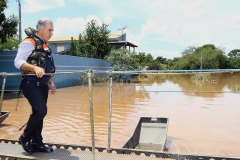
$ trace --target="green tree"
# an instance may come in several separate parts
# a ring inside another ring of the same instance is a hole
[[[230,68],[236,69],[240,68],[240,49],[235,49],[233,50],[228,53],[230,66],[232,66]]]
[[[153,56],[149,53],[146,55],[146,59],[145,62],[146,60],[146,65],[149,66],[154,62],[154,60]]]
[[[240,57],[240,49],[235,49],[231,51],[228,53],[229,58],[236,58]]]
[[[9,16],[11,17],[6,17],[4,13],[4,11],[7,7],[7,2],[9,1],[5,0],[0,0],[0,43],[2,44],[6,42],[7,42],[7,38],[10,38],[17,34],[18,29],[17,31],[18,22],[18,18],[13,15]]]
[[[181,53],[182,55],[182,57],[176,61],[173,65],[172,69],[192,70],[195,69],[220,69],[229,68],[230,63],[225,53],[223,48],[218,48],[211,44],[207,44],[200,47],[195,47],[191,46],[189,47]]]
[[[89,56],[93,58],[98,58],[102,59],[111,51],[112,47],[112,46],[109,42],[109,38],[110,30],[107,29],[108,25],[107,25],[103,23],[100,27],[97,23],[96,20],[92,20],[90,23],[89,21],[84,32],[84,41],[85,47],[84,47]]]
[[[182,57],[186,56],[190,54],[193,54],[195,52],[196,48],[195,46],[188,46],[187,49],[186,49],[181,53]]]
[[[78,51],[77,55],[80,56],[84,57],[84,56],[88,55],[86,53],[84,42],[84,36],[83,38],[82,34],[79,34],[78,42],[77,47],[77,51]]]
[[[117,50],[112,50],[110,54],[104,58],[107,62],[110,62],[113,69],[118,71],[135,70],[138,68],[136,61],[136,53],[134,52],[132,52],[126,49],[119,49]]]
[[[79,56],[84,56],[94,58],[98,58],[102,59],[110,52],[113,47],[112,46],[109,42],[109,38],[110,30],[107,29],[108,25],[107,25],[103,23],[100,27],[97,23],[96,20],[92,20],[92,21],[87,23],[85,31],[84,30],[83,34],[79,34],[79,38],[77,43],[73,44],[69,44],[71,45],[73,50],[72,49],[73,54],[75,54]],[[73,41],[70,43],[74,43]]]
[[[76,40],[73,39],[73,37],[71,37],[70,50],[70,55],[75,56],[77,55],[77,45]]]
[[[159,56],[154,60],[150,60],[149,69],[150,70],[166,70],[170,69],[173,63],[173,60],[165,58],[161,56]]]
[[[205,69],[221,69],[228,68],[229,61],[227,57],[228,56],[225,56],[224,48],[218,48],[211,44],[207,44],[200,47],[199,46],[196,50],[196,52],[199,56],[201,62],[202,60],[202,68]]]
[[[138,52],[140,53],[136,54],[137,64],[139,67],[139,69],[142,69],[145,65],[146,67],[146,53],[144,52]]]
[[[156,61],[162,64],[167,64],[167,59],[162,57],[163,56],[158,56],[156,59]]]
[[[132,52],[126,49],[119,49],[117,50],[112,50],[110,54],[106,56],[105,57],[104,59],[108,62],[110,62],[113,69],[113,70],[120,71],[134,70],[138,69],[138,66],[136,62],[137,61],[136,57],[136,53],[134,52]],[[123,74],[120,74],[119,77],[118,81],[122,78]]]
[[[208,48],[209,50],[209,48],[213,50],[214,50],[218,49],[214,46],[216,45],[210,44],[206,44],[201,47],[202,48]]]
[[[7,38],[7,41],[5,43],[1,44],[0,45],[0,51],[5,50],[16,50],[18,46],[19,42],[17,37],[12,37],[14,38]]]
[[[163,69],[164,66],[155,59],[156,60],[152,60],[151,62],[152,63],[148,65],[148,67],[149,65],[148,70],[159,70]]]
[[[172,67],[175,61],[173,60],[176,60],[176,56],[174,59],[167,59],[166,64],[166,69],[170,70]]]
[[[235,69],[239,69],[240,67],[240,57],[236,57],[238,58],[231,58],[229,59],[230,63],[231,68],[230,66],[229,68]]]

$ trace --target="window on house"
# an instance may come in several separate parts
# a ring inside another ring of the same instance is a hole
[[[57,46],[57,52],[60,52],[65,50],[64,46]]]

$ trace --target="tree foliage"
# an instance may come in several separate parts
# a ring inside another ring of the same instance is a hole
[[[149,52],[146,57],[146,65],[150,66],[154,61],[154,58],[153,57]]]
[[[7,7],[7,2],[9,1],[5,0],[0,0],[0,43],[2,44],[6,42],[7,42],[7,38],[10,38],[17,34],[18,29],[17,31],[18,22],[18,18],[13,15],[9,17],[6,17],[4,13],[4,11]]]
[[[112,63],[111,64],[111,67],[116,71],[121,71],[134,70],[138,69],[136,54],[135,52],[132,52],[126,49],[119,49],[115,50],[111,50],[111,52],[108,56],[107,54],[104,59],[108,62]],[[123,74],[119,74],[118,82],[123,76]]]
[[[156,61],[162,64],[167,64],[167,59],[162,57],[163,56],[158,56],[156,59]]]
[[[184,57],[190,54],[193,54],[195,52],[196,48],[195,46],[188,46],[187,49],[186,49],[181,53],[182,57]]]
[[[177,61],[173,64],[172,69],[192,70],[195,69],[221,69],[228,68],[229,64],[229,60],[228,59],[225,55],[224,49],[215,47],[215,46],[211,44],[207,44],[200,47],[195,47],[191,46],[182,52],[182,57]]]
[[[138,52],[140,53],[136,55],[137,60],[138,59],[137,63],[140,68],[144,67],[145,65],[145,56],[146,58],[145,52]]]
[[[84,43],[84,38],[82,34],[79,34],[78,42],[77,47],[77,55],[79,56],[86,57],[87,55]]]
[[[100,27],[97,23],[96,20],[92,20],[92,21],[87,23],[85,31],[84,30],[83,34],[79,34],[79,39],[77,40],[73,40],[72,38],[71,45],[70,43],[71,47],[70,52],[74,52],[69,54],[72,54],[70,55],[84,56],[94,58],[98,58],[102,59],[111,51],[112,47],[112,46],[109,42],[109,38],[110,30],[108,30],[108,25],[107,25],[103,23]]]
[[[105,60],[108,62],[110,62],[113,69],[119,71],[131,70],[135,70],[138,69],[138,66],[136,62],[137,61],[135,52],[132,52],[126,49],[119,49],[117,50],[112,50],[110,54],[107,56],[105,56]]]
[[[155,60],[152,56],[152,60],[150,60],[149,65],[149,70],[166,70],[170,69],[171,65],[173,61],[173,60],[165,58],[161,56],[158,56],[158,58],[157,56]]]
[[[239,69],[240,67],[240,49],[235,49],[231,51],[228,53],[228,54],[231,67],[231,68],[235,69]]]
[[[176,57],[172,59],[167,59],[159,55],[155,60],[151,54],[152,53],[138,52],[140,53],[131,52],[125,49],[113,50],[113,46],[109,43],[109,39],[108,39],[110,32],[108,29],[108,25],[104,24],[103,23],[100,27],[95,20],[93,20],[87,24],[84,33],[79,35],[78,41],[73,39],[70,46],[70,54],[76,56],[81,56],[95,58],[105,59],[112,64],[113,69],[118,70],[126,70],[143,69],[144,66],[149,66],[148,69],[153,70],[187,70],[210,69],[219,69],[236,68],[240,68],[240,49],[235,49],[228,53],[228,58],[225,54],[225,49],[223,48],[217,47],[213,44],[206,44],[202,46],[198,47],[192,46],[187,47],[181,54],[181,57]]]
[[[5,43],[1,44],[0,45],[0,51],[5,50],[16,50],[18,46],[19,42],[17,37],[12,37],[14,38],[7,38],[7,41]]]
[[[145,66],[149,66],[148,65],[147,57],[145,52],[138,52],[140,53],[136,54],[136,59],[137,61],[136,62],[139,67],[139,69],[141,69]]]
[[[229,68],[235,69],[239,69],[240,67],[240,57],[236,57],[238,58],[231,58],[230,61],[230,65],[231,67]]]
[[[240,49],[235,49],[231,51],[228,53],[229,58],[236,58],[240,57]]]
[[[70,50],[70,55],[75,56],[77,55],[77,45],[76,40],[73,39],[73,37],[71,37]]]

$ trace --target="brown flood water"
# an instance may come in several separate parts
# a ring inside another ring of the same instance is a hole
[[[202,154],[220,156],[227,156],[240,157],[240,91],[237,90],[240,86],[240,74],[236,73],[232,74],[228,73],[220,74],[212,74],[211,79],[216,81],[203,83],[194,83],[191,79],[191,75],[178,74],[172,75],[167,74],[151,76],[141,79],[135,79],[133,83],[113,83],[112,106],[112,122],[111,147],[118,148],[122,147],[132,134],[140,117],[169,117],[169,122],[166,146],[167,152],[187,154]],[[49,94],[48,109],[48,113],[45,119],[43,132],[44,142],[49,142],[71,144],[87,145],[91,146],[91,134],[88,85],[58,89],[55,95]],[[9,116],[0,126],[0,138],[17,139],[22,132],[19,128],[26,123],[31,111],[30,106],[25,98],[21,94],[17,112],[15,109],[17,102],[17,93],[5,93],[3,104],[3,109],[11,112]],[[101,147],[107,147],[108,137],[108,119],[109,97],[109,83],[97,83],[93,87],[94,124],[95,126],[95,145]]]

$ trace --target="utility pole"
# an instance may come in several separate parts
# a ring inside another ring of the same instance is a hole
[[[22,40],[21,31],[21,5],[20,0],[16,0],[17,3],[18,1],[19,9],[19,44],[20,44]]]
[[[200,70],[202,70],[202,51],[201,54],[201,63]]]

